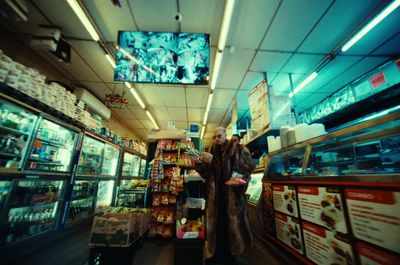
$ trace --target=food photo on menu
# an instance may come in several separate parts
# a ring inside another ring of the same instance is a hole
[[[273,185],[273,199],[274,209],[279,212],[287,214],[291,216],[297,217],[298,215],[297,200],[296,193],[296,189],[294,186],[282,185]]]

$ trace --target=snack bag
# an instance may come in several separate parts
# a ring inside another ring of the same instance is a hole
[[[164,211],[160,211],[159,213],[158,211],[157,222],[160,223],[164,223],[165,219],[165,213]]]
[[[234,171],[232,173],[231,179],[225,182],[226,185],[235,186],[241,186],[246,184],[247,183],[246,180],[243,179],[243,175],[240,174]]]
[[[172,195],[170,195],[169,198],[169,204],[176,204],[176,196]]]
[[[172,237],[172,227],[170,226],[166,226],[164,229],[163,233],[163,237],[170,238],[168,237]]]
[[[168,205],[169,201],[169,195],[167,194],[163,194],[161,198],[161,204],[166,205]]]
[[[152,205],[155,206],[160,206],[160,195],[155,195],[154,194],[153,199]]]
[[[163,236],[164,229],[164,225],[160,224],[157,224],[156,229],[156,234],[162,236]]]
[[[164,223],[167,224],[173,224],[174,222],[174,215],[172,211],[168,211],[165,216]]]

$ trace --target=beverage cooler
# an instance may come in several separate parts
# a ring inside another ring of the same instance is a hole
[[[139,176],[143,178],[145,177],[146,161],[146,159],[141,159],[140,164],[140,171]]]
[[[88,218],[92,215],[95,201],[96,200],[97,184],[97,180],[78,180],[74,182],[74,183],[70,205],[70,209],[68,215],[67,225],[71,225]]]
[[[137,177],[139,176],[140,166],[140,160],[141,160],[139,156],[132,154],[128,152],[124,152],[123,164],[122,173],[122,177],[126,178]]]
[[[38,116],[20,107],[10,103],[7,101],[0,99],[0,172],[15,172],[23,166],[24,156],[29,145],[31,135],[32,135]]]

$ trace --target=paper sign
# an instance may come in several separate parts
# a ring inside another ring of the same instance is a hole
[[[396,265],[400,264],[400,256],[394,256],[394,255],[375,248],[366,244],[362,243],[357,243],[357,250],[359,258],[361,265]]]
[[[322,227],[303,221],[302,224],[303,232],[305,243],[306,255],[309,259],[317,264],[354,264],[354,258],[353,258],[351,245],[337,238],[335,238],[334,233]]]
[[[338,189],[322,187],[302,186],[298,186],[298,195],[301,219],[308,221],[325,227],[332,231],[338,231],[343,233],[347,233],[347,231],[340,190]]]
[[[377,190],[353,189],[346,189],[345,193],[349,215],[354,236],[360,239],[374,244],[394,251],[400,253],[400,192],[381,191]]]
[[[295,188],[294,186],[280,185],[273,185],[273,197],[274,209],[279,212],[284,213],[291,216],[298,217],[297,201]]]
[[[263,128],[267,126],[270,122],[269,115],[269,107],[268,88],[265,80],[263,80],[253,89],[249,92],[248,97],[250,108],[250,110],[252,121],[257,120],[257,117],[258,118],[263,115],[263,120],[262,118],[263,123],[258,126],[262,128]]]
[[[292,219],[292,217],[276,212],[275,215],[276,232],[277,238],[293,249],[302,254],[303,254],[303,248],[301,236],[301,229],[299,224]]]
[[[381,72],[377,74],[370,78],[370,83],[371,81],[372,88],[375,88],[385,83],[386,83],[386,81],[385,76],[383,72]]]

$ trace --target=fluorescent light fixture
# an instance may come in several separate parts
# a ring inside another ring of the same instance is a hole
[[[202,128],[200,138],[203,139],[206,127],[206,125],[203,125]]]
[[[210,93],[208,97],[208,99],[206,107],[206,112],[209,112],[211,106],[213,95],[213,93]]]
[[[149,118],[157,130],[160,128],[158,126],[151,114],[147,109],[146,112],[146,113]]]
[[[132,61],[139,65],[141,65],[144,69],[153,74],[157,76],[159,76],[159,74],[154,71],[154,70],[149,67],[145,65],[137,59],[122,48],[117,46],[117,49]]]
[[[212,76],[211,84],[210,86],[211,90],[214,90],[216,85],[217,77],[218,79],[219,70],[221,65],[222,59],[222,52],[219,52],[217,51],[214,62],[214,66]]]
[[[129,82],[125,82],[125,84],[130,90],[130,91],[133,95],[139,104],[141,108],[145,109],[145,105],[143,101],[142,100],[139,95],[133,87]]]
[[[115,68],[116,66],[116,65],[113,58],[108,54],[105,54],[105,57],[112,67]]]
[[[205,112],[203,122],[203,126],[207,125],[206,124],[209,112]]]
[[[293,91],[294,92],[290,92],[289,96],[292,97],[293,97],[293,95],[297,93],[308,84],[314,79],[316,78],[318,74],[317,72],[314,72],[309,76],[296,87]]]
[[[400,6],[400,0],[395,0],[385,8],[376,16],[369,22],[355,35],[347,42],[346,42],[342,48],[342,52],[346,52],[348,50],[357,42],[363,37],[378,24],[386,17],[393,12],[396,8]]]
[[[227,37],[229,32],[229,28],[232,16],[234,6],[235,2],[234,0],[226,0],[222,23],[221,27],[220,34],[218,42],[218,49],[219,51],[223,51],[225,47]]]
[[[88,18],[77,1],[78,0],[67,0],[68,3],[80,20],[94,41],[99,41],[100,38],[97,32]]]

